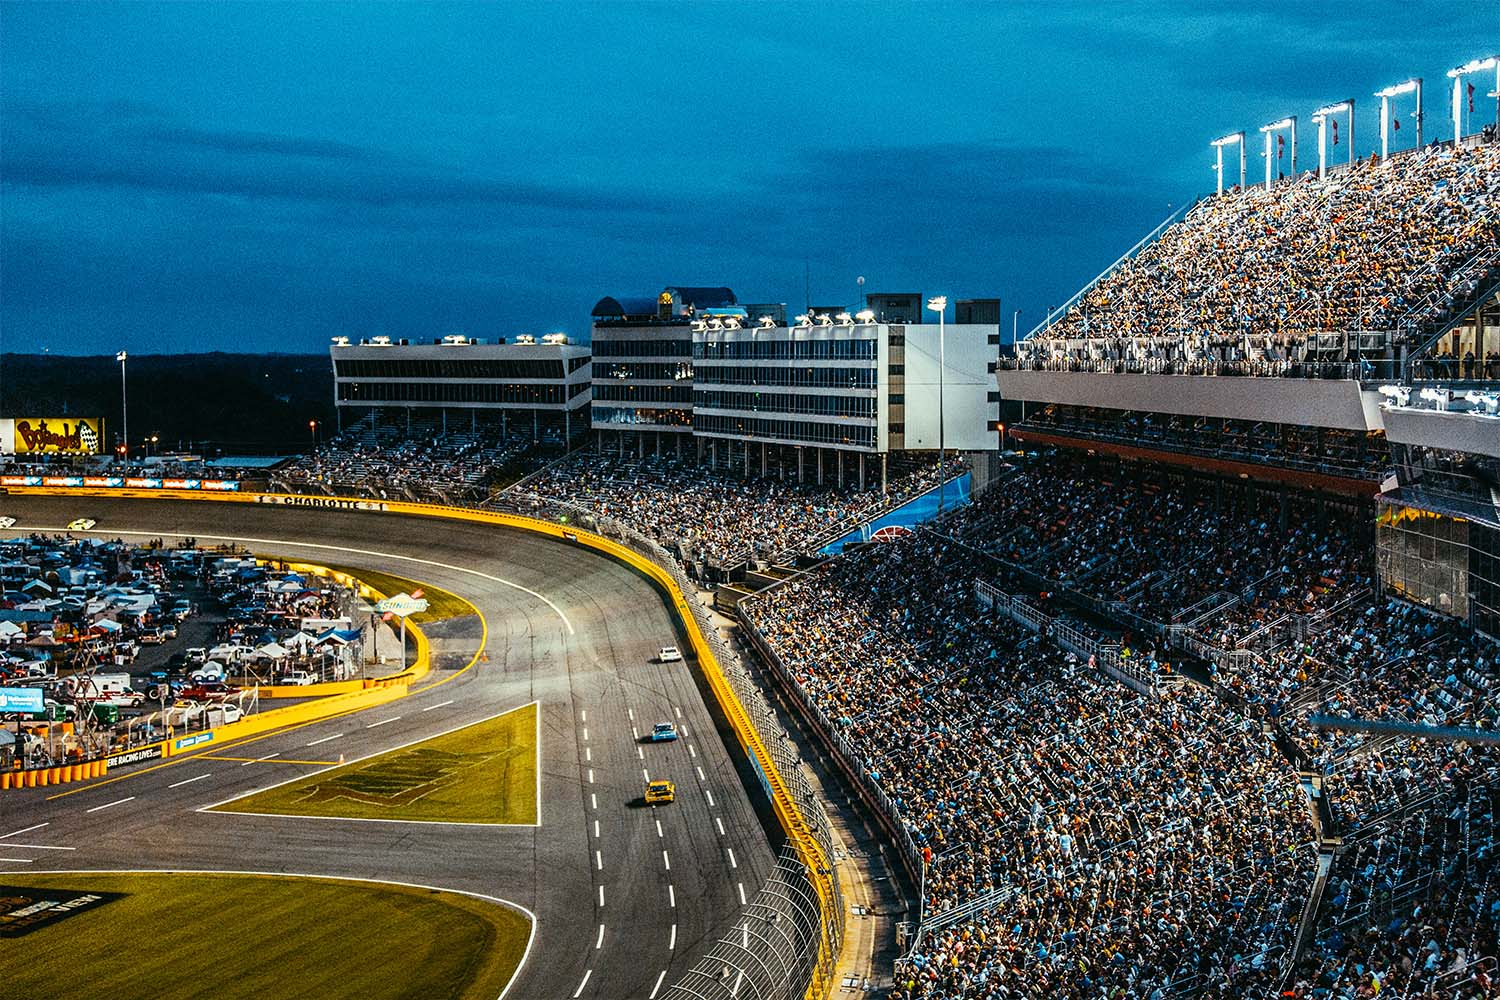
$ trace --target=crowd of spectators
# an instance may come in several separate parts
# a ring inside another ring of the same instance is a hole
[[[1500,143],[1465,147],[1429,147],[1382,162],[1372,158],[1321,180],[1311,173],[1272,187],[1236,191],[1201,202],[1133,258],[1121,263],[1087,291],[1046,332],[1018,345],[1018,364],[1039,369],[1195,374],[1358,376],[1357,355],[1342,344],[1335,352],[1315,335],[1365,330],[1398,331],[1412,337],[1469,301],[1500,264]]]
[[[1494,730],[1500,727],[1500,647],[1463,623],[1375,593],[1366,512],[1292,498],[1276,513],[1254,489],[1203,491],[1190,480],[1052,456],[998,481],[977,501],[914,537],[863,550],[744,602],[744,611],[869,779],[876,783],[923,854],[925,931],[896,978],[901,998],[995,997],[1050,992],[1065,996],[1268,995],[1287,985],[1295,996],[1487,996],[1495,987],[1500,752],[1477,743],[1330,731],[1314,717],[1337,716]],[[1059,621],[1068,619],[1055,587],[1127,606],[1161,625],[1157,635],[1123,639],[1163,662],[1179,653],[1162,645],[1181,610],[1211,612],[1187,633],[1212,650],[1251,646],[1232,669],[1210,667],[1201,684],[1163,686],[1155,697],[1139,694],[975,602],[975,580],[1007,589]],[[1290,964],[1297,926],[1310,899],[1321,846],[1328,876],[1299,962]]]
[[[1192,688],[1154,699],[1136,693],[1013,624],[978,611],[973,599],[972,579],[986,570],[983,555],[942,535],[927,534],[867,549],[744,603],[746,614],[893,804],[926,861],[923,910],[929,921],[966,902],[989,899],[989,907],[927,934],[898,973],[897,997],[1148,996],[1154,989],[1207,987],[1211,996],[1270,989],[1288,955],[1315,870],[1314,837],[1301,791],[1257,722],[1225,717],[1209,695]]]
[[[677,551],[685,562],[725,566],[753,560],[774,561],[818,547],[854,530],[883,511],[937,487],[939,478],[936,462],[924,461],[892,467],[885,490],[795,483],[774,478],[750,478],[669,456],[632,459],[594,452],[579,452],[522,483],[519,490],[586,509],[597,517],[615,519]],[[962,465],[949,461],[946,472],[950,478],[963,472]]]
[[[538,448],[530,435],[482,431],[444,433],[434,429],[384,442],[368,430],[348,432],[274,473],[271,486],[295,492],[318,492],[334,495],[357,495],[381,499],[438,500],[444,502],[484,499],[495,476]]]

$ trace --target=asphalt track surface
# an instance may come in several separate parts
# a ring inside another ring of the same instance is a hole
[[[729,926],[775,861],[763,802],[752,802],[742,766],[727,750],[690,663],[656,664],[651,659],[662,644],[685,646],[658,591],[635,571],[589,550],[526,532],[463,522],[375,513],[205,502],[0,496],[0,514],[17,518],[16,532],[46,529],[57,534],[73,518],[93,517],[96,537],[197,537],[204,546],[232,540],[259,553],[378,569],[434,584],[469,599],[480,610],[486,629],[464,628],[436,639],[433,673],[406,698],[368,710],[112,772],[105,780],[0,794],[0,871],[164,869],[269,871],[407,882],[498,896],[536,914],[535,940],[507,998],[653,998],[686,971]],[[476,722],[533,701],[541,703],[540,826],[471,826],[270,817],[200,811],[232,797],[314,772],[342,756],[351,761]],[[646,774],[678,784],[675,804],[648,808],[641,801]],[[635,738],[663,720],[675,721],[684,735],[677,743],[642,745]],[[370,942],[369,947],[400,948],[400,942]]]

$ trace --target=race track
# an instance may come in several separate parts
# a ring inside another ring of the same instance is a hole
[[[469,599],[481,612],[485,629],[435,630],[434,671],[409,697],[359,713],[265,734],[235,745],[123,769],[92,783],[0,794],[0,878],[7,871],[142,869],[251,870],[369,878],[437,886],[501,897],[535,912],[538,927],[529,957],[506,995],[513,998],[651,998],[676,979],[727,929],[743,901],[754,894],[774,861],[763,801],[752,803],[742,767],[728,752],[690,665],[650,662],[661,644],[684,646],[658,591],[635,571],[586,549],[519,530],[393,514],[186,501],[0,496],[0,514],[17,518],[15,531],[60,531],[74,517],[96,518],[95,536],[233,541],[259,553],[378,569],[433,584]],[[445,732],[535,700],[542,704],[541,826],[485,827],[264,817],[198,811],[207,805],[318,770],[317,761],[351,760]],[[646,774],[677,782],[677,803],[649,809],[639,803]],[[634,738],[664,719],[676,721],[684,735],[677,743],[644,746]],[[363,942],[356,946],[399,948],[400,942]]]

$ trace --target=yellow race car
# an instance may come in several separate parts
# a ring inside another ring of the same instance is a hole
[[[646,804],[663,804],[673,802],[675,798],[675,785],[670,781],[658,780],[649,782],[646,787],[645,800]]]

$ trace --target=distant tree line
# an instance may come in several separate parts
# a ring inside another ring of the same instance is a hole
[[[334,431],[331,366],[327,355],[214,353],[173,355],[130,355],[127,362],[130,431],[135,449],[155,434],[157,452],[183,450],[220,454],[275,453],[306,449],[314,439],[308,421],[318,421],[317,436],[324,439]],[[103,417],[110,446],[118,443],[121,430],[120,366],[113,355],[81,357],[0,353],[0,417]]]

